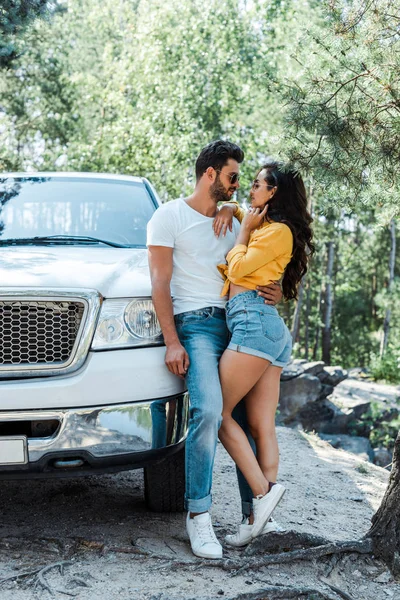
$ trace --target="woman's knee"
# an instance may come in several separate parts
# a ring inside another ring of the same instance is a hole
[[[223,408],[221,416],[222,424],[223,425],[228,425],[232,422],[236,422],[233,416],[231,411],[225,410]]]
[[[250,434],[255,441],[259,440],[257,439],[270,440],[275,439],[276,437],[275,423],[270,424],[266,424],[262,422],[258,421],[248,421],[248,429]]]

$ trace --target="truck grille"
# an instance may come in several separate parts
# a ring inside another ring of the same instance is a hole
[[[0,302],[0,366],[24,366],[45,364],[59,366],[69,361],[75,345],[85,310],[85,302],[62,300],[2,300]]]

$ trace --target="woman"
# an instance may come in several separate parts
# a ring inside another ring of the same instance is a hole
[[[226,306],[227,325],[232,335],[230,343],[220,360],[220,377],[223,395],[223,419],[219,434],[220,439],[249,484],[253,494],[253,514],[239,528],[237,533],[226,540],[234,545],[243,545],[262,533],[284,492],[284,487],[276,482],[279,458],[275,427],[275,413],[279,398],[280,375],[291,356],[291,334],[274,306],[266,305],[256,291],[256,287],[282,278],[282,290],[286,300],[297,298],[297,286],[307,270],[307,261],[314,249],[310,224],[312,219],[308,211],[305,189],[301,176],[292,168],[269,159],[258,172],[250,193],[251,207],[247,213],[232,205],[223,207],[213,223],[216,233],[235,216],[241,221],[241,228],[235,246],[227,255],[227,264],[217,266],[226,279],[222,295],[229,293],[229,300]],[[241,398],[245,398],[247,418],[250,431],[256,446],[256,456],[243,430],[231,415]]]

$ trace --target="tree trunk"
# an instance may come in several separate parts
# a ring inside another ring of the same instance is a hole
[[[366,536],[372,538],[373,542],[375,556],[382,559],[388,566],[396,577],[400,577],[400,433],[399,431],[395,444],[393,456],[393,464],[388,487],[381,504],[378,510],[372,519],[372,526]]]
[[[372,276],[371,295],[371,316],[373,320],[375,320],[377,316],[377,309],[375,301],[375,298],[377,294],[377,280],[376,267]]]
[[[331,324],[333,301],[333,290],[332,281],[334,261],[334,242],[332,241],[327,243],[328,253],[326,280],[324,298],[324,314],[323,321],[324,325],[322,335],[322,359],[326,364],[330,365],[331,339]]]
[[[313,351],[313,359],[314,361],[318,359],[318,355],[320,336],[320,321],[321,317],[322,301],[323,293],[322,284],[321,284],[318,301],[318,315],[317,313],[318,319],[315,334],[315,339]]]
[[[298,290],[298,298],[293,319],[292,332],[291,331],[293,344],[295,343],[298,337],[299,332],[300,320],[301,310],[303,302],[304,292],[304,288],[306,280],[306,274],[301,281]]]
[[[310,281],[308,278],[307,282],[306,303],[305,331],[305,359],[308,360],[309,358],[309,329],[310,323],[311,297],[311,288]]]
[[[390,255],[389,262],[389,283],[388,287],[389,295],[393,287],[396,252],[396,234],[395,221],[393,218],[390,223],[391,243]],[[390,307],[386,310],[385,317],[383,327],[383,333],[381,341],[380,355],[382,358],[384,354],[387,347],[390,327],[391,311]],[[390,297],[389,300],[390,303]]]

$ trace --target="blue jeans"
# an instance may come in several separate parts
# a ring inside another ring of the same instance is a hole
[[[273,366],[284,367],[289,362],[292,349],[292,338],[289,330],[280,316],[275,306],[266,305],[263,298],[257,295],[256,291],[250,290],[236,295],[227,302],[226,309],[227,326],[232,336],[227,349],[263,358],[271,362]]]
[[[213,469],[219,428],[222,420],[222,394],[218,371],[219,359],[228,345],[230,336],[226,323],[225,310],[217,307],[209,307],[175,315],[175,324],[180,341],[189,355],[190,364],[186,378],[186,382],[190,396],[189,429],[186,444],[186,490],[185,497],[186,509],[192,512],[204,512],[210,509],[212,501],[211,493]],[[242,502],[242,512],[246,515],[250,514],[252,506],[252,492],[241,472],[237,469],[239,486]],[[238,404],[233,413],[234,417],[244,430],[254,450],[255,445],[247,429],[247,422],[244,401]]]

